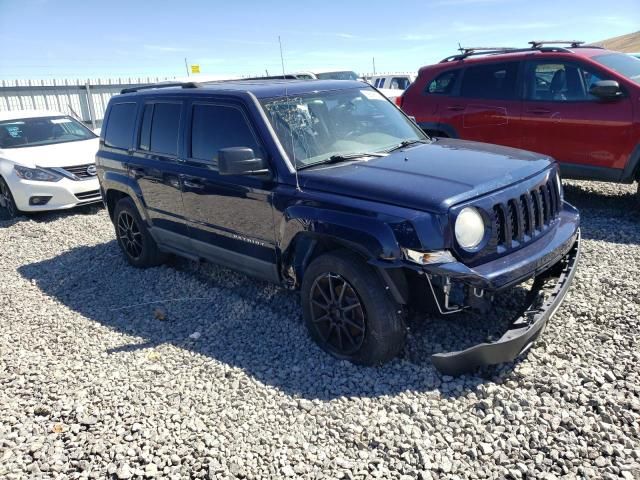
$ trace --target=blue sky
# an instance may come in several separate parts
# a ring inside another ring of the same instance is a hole
[[[99,2],[91,0],[0,0],[0,79],[85,78],[131,76],[185,76],[184,58],[200,65],[203,74],[219,75],[281,73],[278,34],[282,38],[286,71],[332,68],[352,69],[360,73],[371,72],[373,56],[378,71],[412,71],[454,53],[459,41],[464,46],[524,46],[531,39],[565,38],[594,41],[640,30],[640,0],[617,0],[611,3],[600,0],[563,1],[551,0],[406,0],[402,2],[362,1],[219,1],[212,0],[152,1],[144,2],[113,0]]]

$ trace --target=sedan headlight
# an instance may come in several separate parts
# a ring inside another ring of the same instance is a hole
[[[467,250],[471,250],[477,247],[483,240],[485,233],[485,225],[482,217],[476,208],[472,207],[465,207],[460,212],[457,217],[455,224],[455,236],[458,243],[461,247]]]
[[[34,181],[55,182],[60,180],[62,176],[40,168],[30,168],[22,166],[17,165],[13,167],[17,176],[23,179],[28,180]]]

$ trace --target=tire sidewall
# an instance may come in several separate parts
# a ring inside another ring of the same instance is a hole
[[[0,190],[4,186],[7,190],[9,194],[9,200],[11,203],[13,209],[13,213],[10,213],[9,210],[3,207],[0,207],[0,220],[11,220],[17,217],[21,213],[17,207],[10,188],[8,184],[4,179],[5,178],[0,177]]]
[[[381,363],[397,355],[404,343],[405,326],[397,304],[390,298],[376,272],[355,254],[341,252],[322,255],[312,262],[304,275],[301,290],[301,300],[304,319],[311,336],[325,351],[338,358],[348,360],[358,364],[371,365]],[[340,354],[327,347],[314,324],[311,313],[310,292],[317,278],[327,273],[333,273],[342,276],[353,288],[362,304],[365,315],[365,338],[359,350],[349,355]]]
[[[158,263],[154,257],[157,255],[157,247],[146,226],[132,200],[128,198],[122,198],[116,205],[113,222],[117,241],[119,246],[128,262],[135,267],[142,268],[157,265]],[[142,237],[142,254],[136,258],[131,257],[123,244],[118,231],[118,221],[122,213],[127,213],[132,216],[137,225]]]

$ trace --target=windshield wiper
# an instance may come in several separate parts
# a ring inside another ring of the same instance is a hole
[[[343,162],[368,157],[382,157],[387,156],[382,153],[362,152],[360,153],[339,154],[333,155],[326,159],[321,161],[299,166],[297,170],[300,170],[320,165],[325,165]]]
[[[417,139],[415,140],[405,140],[394,146],[389,149],[385,150],[386,153],[390,153],[397,150],[416,144],[421,144],[430,143],[430,141],[421,139]]]

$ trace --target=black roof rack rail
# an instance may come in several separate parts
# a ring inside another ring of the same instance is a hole
[[[121,90],[121,94],[131,93],[143,90],[161,88],[175,87],[188,88],[198,88],[202,85],[196,82],[168,82],[166,83],[162,83],[150,84],[133,87],[129,87]]]
[[[447,57],[440,61],[439,63],[444,63],[452,61],[461,60],[471,56],[484,55],[493,55],[509,53],[522,53],[534,51],[547,52],[552,52],[573,53],[569,49],[561,47],[556,47],[552,46],[548,47],[540,46],[542,47],[518,48],[506,48],[493,50],[475,49],[462,49],[463,53],[458,54]]]
[[[297,76],[294,74],[286,74],[284,75],[276,75],[264,76],[250,77],[242,78],[239,80],[298,80]]]
[[[533,48],[539,48],[545,45],[559,44],[563,44],[570,45],[571,48],[578,48],[582,46],[586,42],[575,40],[536,40],[528,42]]]

